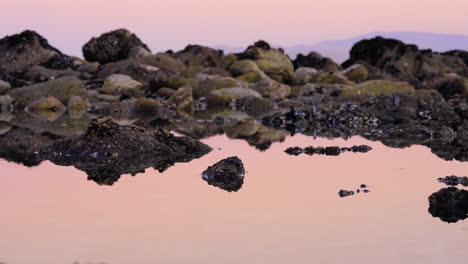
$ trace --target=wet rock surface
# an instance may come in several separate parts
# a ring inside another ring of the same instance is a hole
[[[236,192],[241,189],[244,182],[245,170],[242,161],[237,157],[231,157],[224,159],[209,167],[202,173],[202,179],[206,181],[209,184],[229,192]]]
[[[434,217],[439,218],[444,222],[451,223],[455,223],[459,221],[465,220],[468,216],[468,191],[455,188],[456,187],[448,187],[450,188],[445,188],[438,191],[429,196],[429,213]]]
[[[111,185],[119,179],[122,174],[137,174],[151,167],[161,172],[177,162],[187,162],[193,159],[201,157],[211,151],[210,147],[196,140],[186,137],[177,137],[166,131],[162,130],[147,132],[144,128],[133,126],[121,126],[107,118],[93,121],[82,136],[57,140],[42,147],[40,151],[40,158],[49,160],[58,165],[65,166],[73,166],[87,173],[89,179],[101,185]]]

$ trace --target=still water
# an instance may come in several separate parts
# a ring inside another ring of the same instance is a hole
[[[273,144],[267,151],[259,151],[240,140],[231,140],[222,134],[201,140],[214,149],[211,153],[187,163],[179,163],[162,173],[149,169],[135,176],[125,175],[112,186],[100,186],[88,180],[86,174],[72,167],[59,167],[47,161],[36,167],[30,168],[0,160],[1,175],[0,194],[0,263],[23,264],[106,263],[110,264],[145,263],[233,263],[273,264],[297,263],[465,263],[468,256],[468,221],[447,223],[429,213],[428,196],[445,187],[436,178],[452,175],[464,176],[468,170],[468,164],[457,161],[445,161],[432,154],[429,148],[420,146],[399,149],[386,147],[379,142],[372,142],[359,137],[343,140],[314,139],[300,135],[289,137],[283,142]],[[236,155],[243,160],[246,171],[245,181],[241,190],[230,193],[207,184],[200,175],[207,167],[224,158]],[[326,146],[338,145],[343,147],[366,144],[374,149],[367,153],[345,153],[339,156],[290,156],[283,152],[287,147]],[[371,191],[340,199],[337,193],[340,189],[355,190],[361,184],[369,185]]]

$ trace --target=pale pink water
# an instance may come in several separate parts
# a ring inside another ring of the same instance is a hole
[[[0,209],[0,262],[25,264],[102,263],[116,264],[137,263],[188,263],[192,264],[225,263],[273,264],[294,263],[467,263],[468,221],[448,224],[428,214],[428,196],[444,187],[435,179],[448,175],[466,175],[468,163],[442,161],[427,148],[418,146],[402,149],[390,149],[379,143],[356,138],[349,141],[320,139],[316,140],[303,136],[290,137],[283,143],[275,144],[265,152],[259,152],[240,140],[229,140],[223,136],[217,136],[203,141],[216,149],[205,157],[186,164],[178,164],[161,174],[151,169],[135,177],[124,175],[113,187],[104,187],[87,180],[84,173],[73,168],[59,167],[47,162],[36,168],[28,168],[1,160]],[[247,172],[243,188],[238,193],[229,193],[209,185],[201,179],[200,174],[208,166],[226,157],[238,155],[244,162]],[[375,148],[367,154],[345,153],[338,157],[316,156],[288,156],[282,151],[289,146],[348,146],[366,143]],[[342,198],[337,195],[339,189],[354,189],[363,183],[371,185],[371,193]]]

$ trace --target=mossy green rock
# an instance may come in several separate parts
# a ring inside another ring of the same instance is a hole
[[[405,82],[395,82],[384,80],[375,80],[371,81],[367,81],[362,83],[355,86],[348,86],[344,87],[341,91],[341,96],[353,96],[366,95],[379,96],[387,94],[405,94],[414,95],[415,91],[414,87],[409,84]]]
[[[254,61],[250,60],[241,60],[234,62],[229,68],[229,70],[233,76],[237,77],[248,73],[257,72],[260,70],[256,63]]]
[[[193,116],[194,110],[194,102],[192,92],[192,87],[188,86],[187,86],[179,88],[167,101],[167,104],[172,105],[170,104],[175,105],[179,114],[179,115],[188,117]]]
[[[129,76],[121,74],[113,74],[106,78],[104,82],[104,86],[98,90],[100,93],[104,94],[121,96],[130,97],[142,97],[142,92],[141,88],[143,83],[136,81]]]
[[[33,117],[37,118],[44,121],[54,121],[58,119],[66,111],[66,107],[57,99],[51,96],[46,96],[48,97],[41,98],[29,104],[24,110]]]
[[[366,67],[361,64],[356,64],[349,67],[340,73],[344,76],[349,80],[358,83],[366,81],[369,73]]]
[[[317,79],[318,72],[316,69],[308,67],[299,67],[295,72],[295,83],[298,84],[303,84],[311,82]]]
[[[253,85],[252,86],[251,88],[256,91],[260,93],[262,96],[267,97],[274,100],[281,99],[288,97],[291,93],[291,87],[288,85],[282,84],[277,82],[273,80],[270,80],[266,79],[268,80],[263,80]]]
[[[319,77],[318,81],[319,83],[334,84],[354,84],[343,75],[339,73],[328,73]]]
[[[256,97],[260,98],[262,97],[259,93],[254,90],[247,88],[237,87],[233,87],[235,88],[224,88],[216,90],[213,91],[209,93],[207,98],[208,100],[208,104],[211,105],[227,105],[233,102],[234,101],[244,98],[251,97]]]
[[[90,108],[90,104],[88,100],[86,98],[79,96],[73,96],[69,101],[67,110],[71,118],[77,119],[82,117]]]
[[[199,74],[194,81],[192,85],[193,87],[193,96],[197,98],[203,96],[207,96],[211,91],[223,88],[240,87],[243,85],[241,82],[232,78],[218,76],[214,76]]]
[[[257,66],[264,72],[269,76],[278,81],[285,83],[289,83],[293,81],[295,76],[294,67],[291,61],[287,55],[283,51],[274,49],[267,50],[259,49],[258,58],[256,61]]]
[[[153,66],[166,71],[173,73],[178,73],[182,72],[186,68],[184,64],[166,53],[158,53],[156,54],[144,57],[140,59],[139,58],[140,63]]]
[[[255,72],[250,72],[237,77],[235,78],[238,80],[247,83],[256,83],[260,81],[264,78],[261,72],[259,71]]]
[[[11,96],[15,101],[16,104],[23,107],[27,106],[30,103],[43,97],[49,96],[53,96],[61,102],[65,104],[71,97],[76,96],[86,96],[86,89],[84,85],[78,78],[74,77],[64,77],[58,79],[46,82],[24,87],[14,89],[10,90],[7,94]]]

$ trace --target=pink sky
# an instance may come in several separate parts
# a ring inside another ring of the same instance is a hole
[[[331,0],[324,1],[302,0],[275,1],[271,0],[173,0],[169,1],[155,0],[80,0],[16,0],[2,2],[2,13],[0,17],[1,35],[12,34],[28,28],[36,30],[48,38],[52,44],[64,51],[76,55],[80,55],[80,48],[90,37],[120,27],[125,27],[135,32],[155,51],[170,49],[179,49],[190,43],[209,45],[224,44],[239,46],[244,46],[261,38],[274,43],[284,45],[309,44],[328,39],[345,38],[376,31],[415,31],[457,34],[468,34],[468,20],[466,16],[468,0],[427,0],[423,2],[412,0]]]

